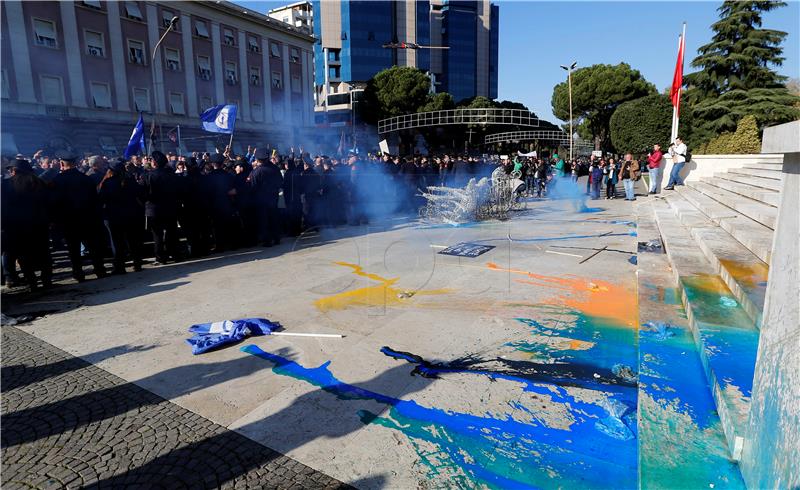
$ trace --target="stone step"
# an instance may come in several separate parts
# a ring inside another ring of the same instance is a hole
[[[679,187],[678,193],[683,196],[697,208],[703,212],[711,221],[717,224],[730,234],[757,256],[762,262],[769,263],[771,256],[771,249],[774,232],[769,228],[723,205],[711,198],[689,187]]]
[[[781,188],[781,183],[780,176],[776,179],[757,176],[744,175],[733,172],[723,172],[721,173],[715,173],[713,177],[719,178],[740,184],[752,186],[759,189],[763,189],[776,192],[780,192]],[[778,173],[778,176],[782,175]]]
[[[673,194],[667,197],[668,202],[684,226],[689,229],[697,244],[714,267],[717,273],[725,282],[756,326],[760,328],[763,312],[769,267],[731,235],[712,221],[682,195]]]
[[[737,212],[774,230],[775,222],[777,215],[777,208],[748,198],[736,193],[706,182],[701,181],[699,182],[687,182],[687,185],[695,189]]]
[[[728,179],[714,177],[702,180],[709,184],[734,193],[771,206],[777,208],[779,201],[779,193],[776,191],[753,186],[748,184],[743,184],[732,181]]]
[[[698,248],[688,229],[683,226],[667,203],[660,200],[653,203],[656,218],[672,269],[689,322],[712,393],[732,457],[736,460],[740,459],[749,410],[759,333],[754,324],[725,283],[715,272],[715,268]]]
[[[744,164],[743,168],[759,169],[782,170],[783,162],[769,161],[761,161],[759,162],[753,162]]]
[[[747,168],[732,168],[727,171],[728,173],[742,175],[746,175],[777,180],[781,180],[782,176],[782,172],[781,169]]]
[[[638,254],[638,286],[640,327],[639,334],[638,432],[639,456],[639,489],[706,488],[744,488],[738,466],[732,460],[692,332],[669,270],[669,263],[666,254],[642,252]],[[640,240],[647,241],[660,238],[651,207],[648,203],[638,206],[637,232]],[[666,325],[662,332],[658,327],[658,322]]]

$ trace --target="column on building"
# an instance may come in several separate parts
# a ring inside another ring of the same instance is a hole
[[[109,48],[114,74],[113,74],[116,93],[117,109],[121,111],[128,111],[132,108],[129,103],[128,88],[126,72],[126,64],[119,8],[120,4],[116,2],[106,2],[109,38]]]
[[[192,33],[192,21],[190,15],[183,12],[178,13],[181,24],[181,34],[182,48],[184,55],[184,63],[185,67],[184,71],[187,97],[187,115],[193,116],[199,113],[196,83],[196,76],[197,70],[195,66],[195,58],[193,50]]]
[[[289,59],[289,47],[288,43],[284,42],[282,44],[282,59],[283,83],[284,105],[284,118],[290,121],[292,120],[292,113],[293,115],[291,100],[291,77]]]
[[[264,92],[264,99],[265,121],[270,128],[273,123],[273,114],[271,90],[270,52],[269,39],[263,36],[262,41],[262,77],[263,81],[262,85]]]
[[[78,34],[77,21],[75,11],[75,6],[73,2],[59,2],[64,40],[64,47],[67,63],[69,79],[71,105],[79,107],[87,107],[81,56],[81,48]]]
[[[303,125],[310,126],[314,124],[313,116],[313,105],[314,83],[311,75],[313,59],[310,52],[302,48],[301,54],[302,52],[302,85],[303,107]]]
[[[244,121],[252,121],[251,108],[249,92],[249,69],[247,59],[246,49],[247,45],[245,32],[239,28],[238,33],[238,57],[240,70],[239,83],[241,91],[241,105],[239,113]]]
[[[30,60],[29,46],[27,39],[26,26],[27,24],[25,20],[21,2],[17,0],[5,2],[8,30],[7,36],[17,42],[10,42],[12,61],[15,75],[16,87],[19,101],[26,103],[37,103]]]
[[[488,97],[489,92],[490,30],[491,25],[490,20],[491,5],[489,0],[481,0],[477,6],[476,41],[477,39],[476,68],[476,95]]]
[[[156,5],[148,3],[146,7],[147,28],[149,52],[145,53],[148,62],[152,61],[151,71],[152,70],[155,105],[156,113],[169,113],[166,109],[164,76],[161,56],[156,56],[151,61],[152,51],[160,39],[159,30],[158,14]]]
[[[224,74],[222,62],[221,37],[220,30],[220,23],[212,21],[211,23],[211,35],[213,59],[213,65],[214,75],[216,104],[222,104],[227,102],[225,98],[224,89]]]

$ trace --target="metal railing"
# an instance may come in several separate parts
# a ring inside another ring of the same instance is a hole
[[[468,108],[466,109],[456,109],[426,112],[397,116],[381,120],[378,124],[378,132],[382,134],[388,132],[425,127],[431,127],[447,125],[476,124],[483,125],[514,125],[528,127],[540,127],[539,119],[531,111],[516,109],[488,108]]]
[[[540,140],[569,143],[569,138],[567,134],[562,131],[550,130],[542,130],[538,131],[519,131],[498,133],[486,135],[484,143],[487,144],[506,142],[527,141]]]

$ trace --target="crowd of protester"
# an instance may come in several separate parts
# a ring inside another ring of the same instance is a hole
[[[51,156],[39,151],[30,158],[21,155],[3,162],[7,172],[3,180],[2,203],[3,280],[7,285],[21,284],[18,268],[29,288],[52,286],[52,250],[66,250],[75,281],[85,281],[84,258],[88,256],[98,279],[110,274],[124,274],[130,262],[134,271],[141,270],[145,257],[154,257],[157,265],[252,246],[270,247],[280,243],[281,237],[296,237],[306,230],[332,226],[367,224],[372,219],[400,213],[414,214],[425,203],[419,191],[429,186],[463,187],[472,178],[489,177],[500,165],[506,173],[523,180],[527,196],[545,197],[556,178],[572,178],[588,175],[586,194],[599,199],[601,186],[606,187],[606,198],[615,199],[618,180],[625,183],[626,199],[634,199],[632,182],[640,176],[638,163],[628,155],[619,163],[612,159],[578,158],[568,162],[556,154],[542,158],[523,156],[418,155],[406,158],[387,155],[350,153],[340,158],[312,155],[300,148],[280,154],[275,150],[248,148],[244,155],[235,155],[229,148],[217,153],[195,153],[184,156],[153,151],[150,156],[133,156],[128,159],[94,156],[81,159],[66,150]],[[106,269],[105,258],[112,257],[110,272]]]
[[[88,256],[98,279],[110,274],[124,274],[129,263],[135,271],[141,270],[145,257],[154,257],[156,265],[257,245],[268,247],[279,244],[282,236],[296,236],[309,229],[350,224],[363,224],[375,218],[401,212],[414,213],[423,203],[418,190],[432,185],[465,186],[470,178],[488,176],[497,168],[498,159],[455,155],[401,157],[350,154],[341,158],[311,156],[308,152],[291,150],[282,155],[273,150],[248,148],[246,155],[235,155],[228,149],[220,153],[194,153],[188,157],[154,151],[150,156],[133,156],[129,159],[96,156],[80,159],[69,151],[47,156],[41,151],[28,158],[22,155],[2,163],[7,172],[3,180],[2,203],[3,280],[7,285],[21,284],[18,268],[29,288],[52,286],[52,250],[67,250],[74,280],[85,281],[84,257]],[[107,270],[105,260],[113,256],[111,271]],[[152,240],[152,251],[145,251],[145,245]]]

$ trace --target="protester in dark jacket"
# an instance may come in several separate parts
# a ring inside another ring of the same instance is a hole
[[[206,178],[215,243],[215,253],[235,249],[239,234],[236,221],[237,217],[233,199],[236,194],[234,175],[224,170],[224,157],[220,154],[216,154],[211,157],[213,169]]]
[[[154,242],[155,255],[157,263],[164,264],[170,259],[177,261],[181,260],[178,250],[177,221],[181,183],[173,171],[167,168],[167,157],[159,151],[155,151],[151,154],[156,168],[145,174],[143,179],[146,199],[145,208],[145,214],[148,226],[152,233]]]
[[[52,265],[49,252],[48,219],[47,206],[48,202],[45,182],[36,176],[29,162],[23,159],[16,159],[9,167],[11,178],[3,180],[2,199],[2,227],[4,250],[11,260],[18,260],[27,283],[32,290],[37,288],[38,280],[41,280],[42,286],[46,288],[52,286]],[[36,271],[40,271],[40,279],[36,278]]]
[[[280,226],[278,206],[278,198],[283,182],[280,170],[270,161],[265,149],[258,149],[255,155],[256,165],[250,176],[250,191],[257,218],[258,240],[263,246],[268,247],[280,243]]]
[[[87,246],[95,274],[99,279],[107,274],[103,262],[105,234],[103,229],[96,187],[92,179],[81,173],[76,167],[76,155],[63,153],[60,157],[62,171],[54,180],[54,205],[57,221],[61,226],[72,268],[72,276],[81,283],[85,278],[82,266],[81,243]]]
[[[120,158],[112,162],[98,187],[98,193],[104,216],[107,222],[112,241],[114,257],[112,274],[125,274],[126,252],[130,252],[135,272],[142,269],[142,247],[141,218],[144,214],[143,203],[144,196],[143,189],[132,176],[126,174],[124,160]]]

